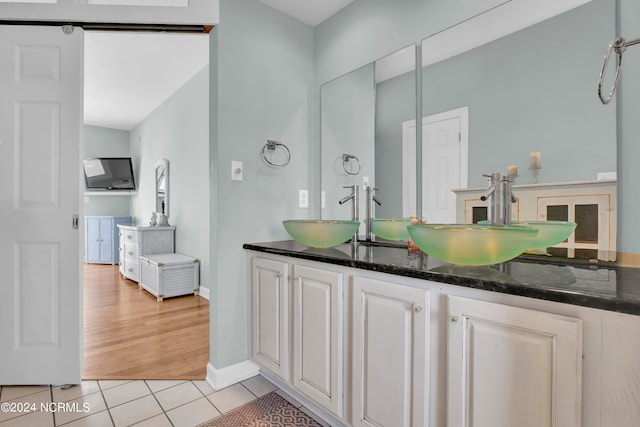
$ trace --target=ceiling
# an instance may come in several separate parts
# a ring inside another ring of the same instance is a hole
[[[345,7],[355,0],[260,0],[261,2],[295,18],[313,27],[319,24]]]
[[[207,64],[209,59],[208,34],[151,33],[141,32],[132,33],[87,31],[85,35],[85,69],[84,106],[85,124],[129,131],[136,126]],[[315,26],[354,1],[352,0],[259,0],[263,3],[295,18],[311,26]]]

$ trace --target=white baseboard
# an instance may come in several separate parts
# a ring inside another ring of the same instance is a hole
[[[199,290],[199,295],[204,298],[208,300],[210,300],[210,291],[208,288],[204,287],[200,287]]]
[[[207,366],[207,373],[206,380],[214,390],[218,390],[245,380],[259,374],[259,366],[250,360],[248,360],[220,369],[215,368],[210,362]]]

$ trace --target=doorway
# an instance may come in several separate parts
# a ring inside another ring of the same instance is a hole
[[[200,260],[201,293],[207,297],[209,247],[200,236],[208,234],[208,157],[208,34],[102,32],[86,31],[85,36],[85,112],[83,157],[129,157],[132,161],[136,189],[132,191],[83,192],[84,216],[105,216],[130,217],[133,224],[146,227],[155,208],[154,166],[158,160],[167,159],[171,173],[170,225],[175,226],[175,251]],[[83,267],[84,286],[84,360],[83,379],[204,379],[208,354],[208,300],[200,296],[169,297],[162,302],[120,274],[118,265],[85,263]]]

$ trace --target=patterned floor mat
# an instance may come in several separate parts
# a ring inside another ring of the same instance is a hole
[[[319,423],[292,405],[285,399],[275,392],[272,392],[254,401],[217,418],[202,424],[201,427],[314,427],[322,427]]]

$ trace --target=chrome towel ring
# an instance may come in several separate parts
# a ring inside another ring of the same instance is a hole
[[[621,37],[616,37],[609,45],[604,60],[600,75],[598,86],[598,95],[602,103],[606,105],[611,101],[617,88],[621,74],[622,60],[622,56],[627,47],[640,43],[640,38],[635,39],[628,41]],[[606,70],[611,54],[614,50],[618,57],[616,69],[616,73],[614,81],[609,93],[605,98],[602,93],[602,87]]]
[[[359,159],[354,155],[343,153],[343,168],[348,175],[357,175],[360,173],[361,167]],[[353,166],[354,161],[357,169],[356,171]]]
[[[282,167],[288,165],[291,159],[291,154],[289,148],[284,144],[278,141],[268,140],[266,144],[262,147],[262,158],[264,162],[272,166]],[[284,150],[286,155],[286,159],[281,163],[273,162],[268,158],[267,153],[270,151],[275,151],[279,146]]]

